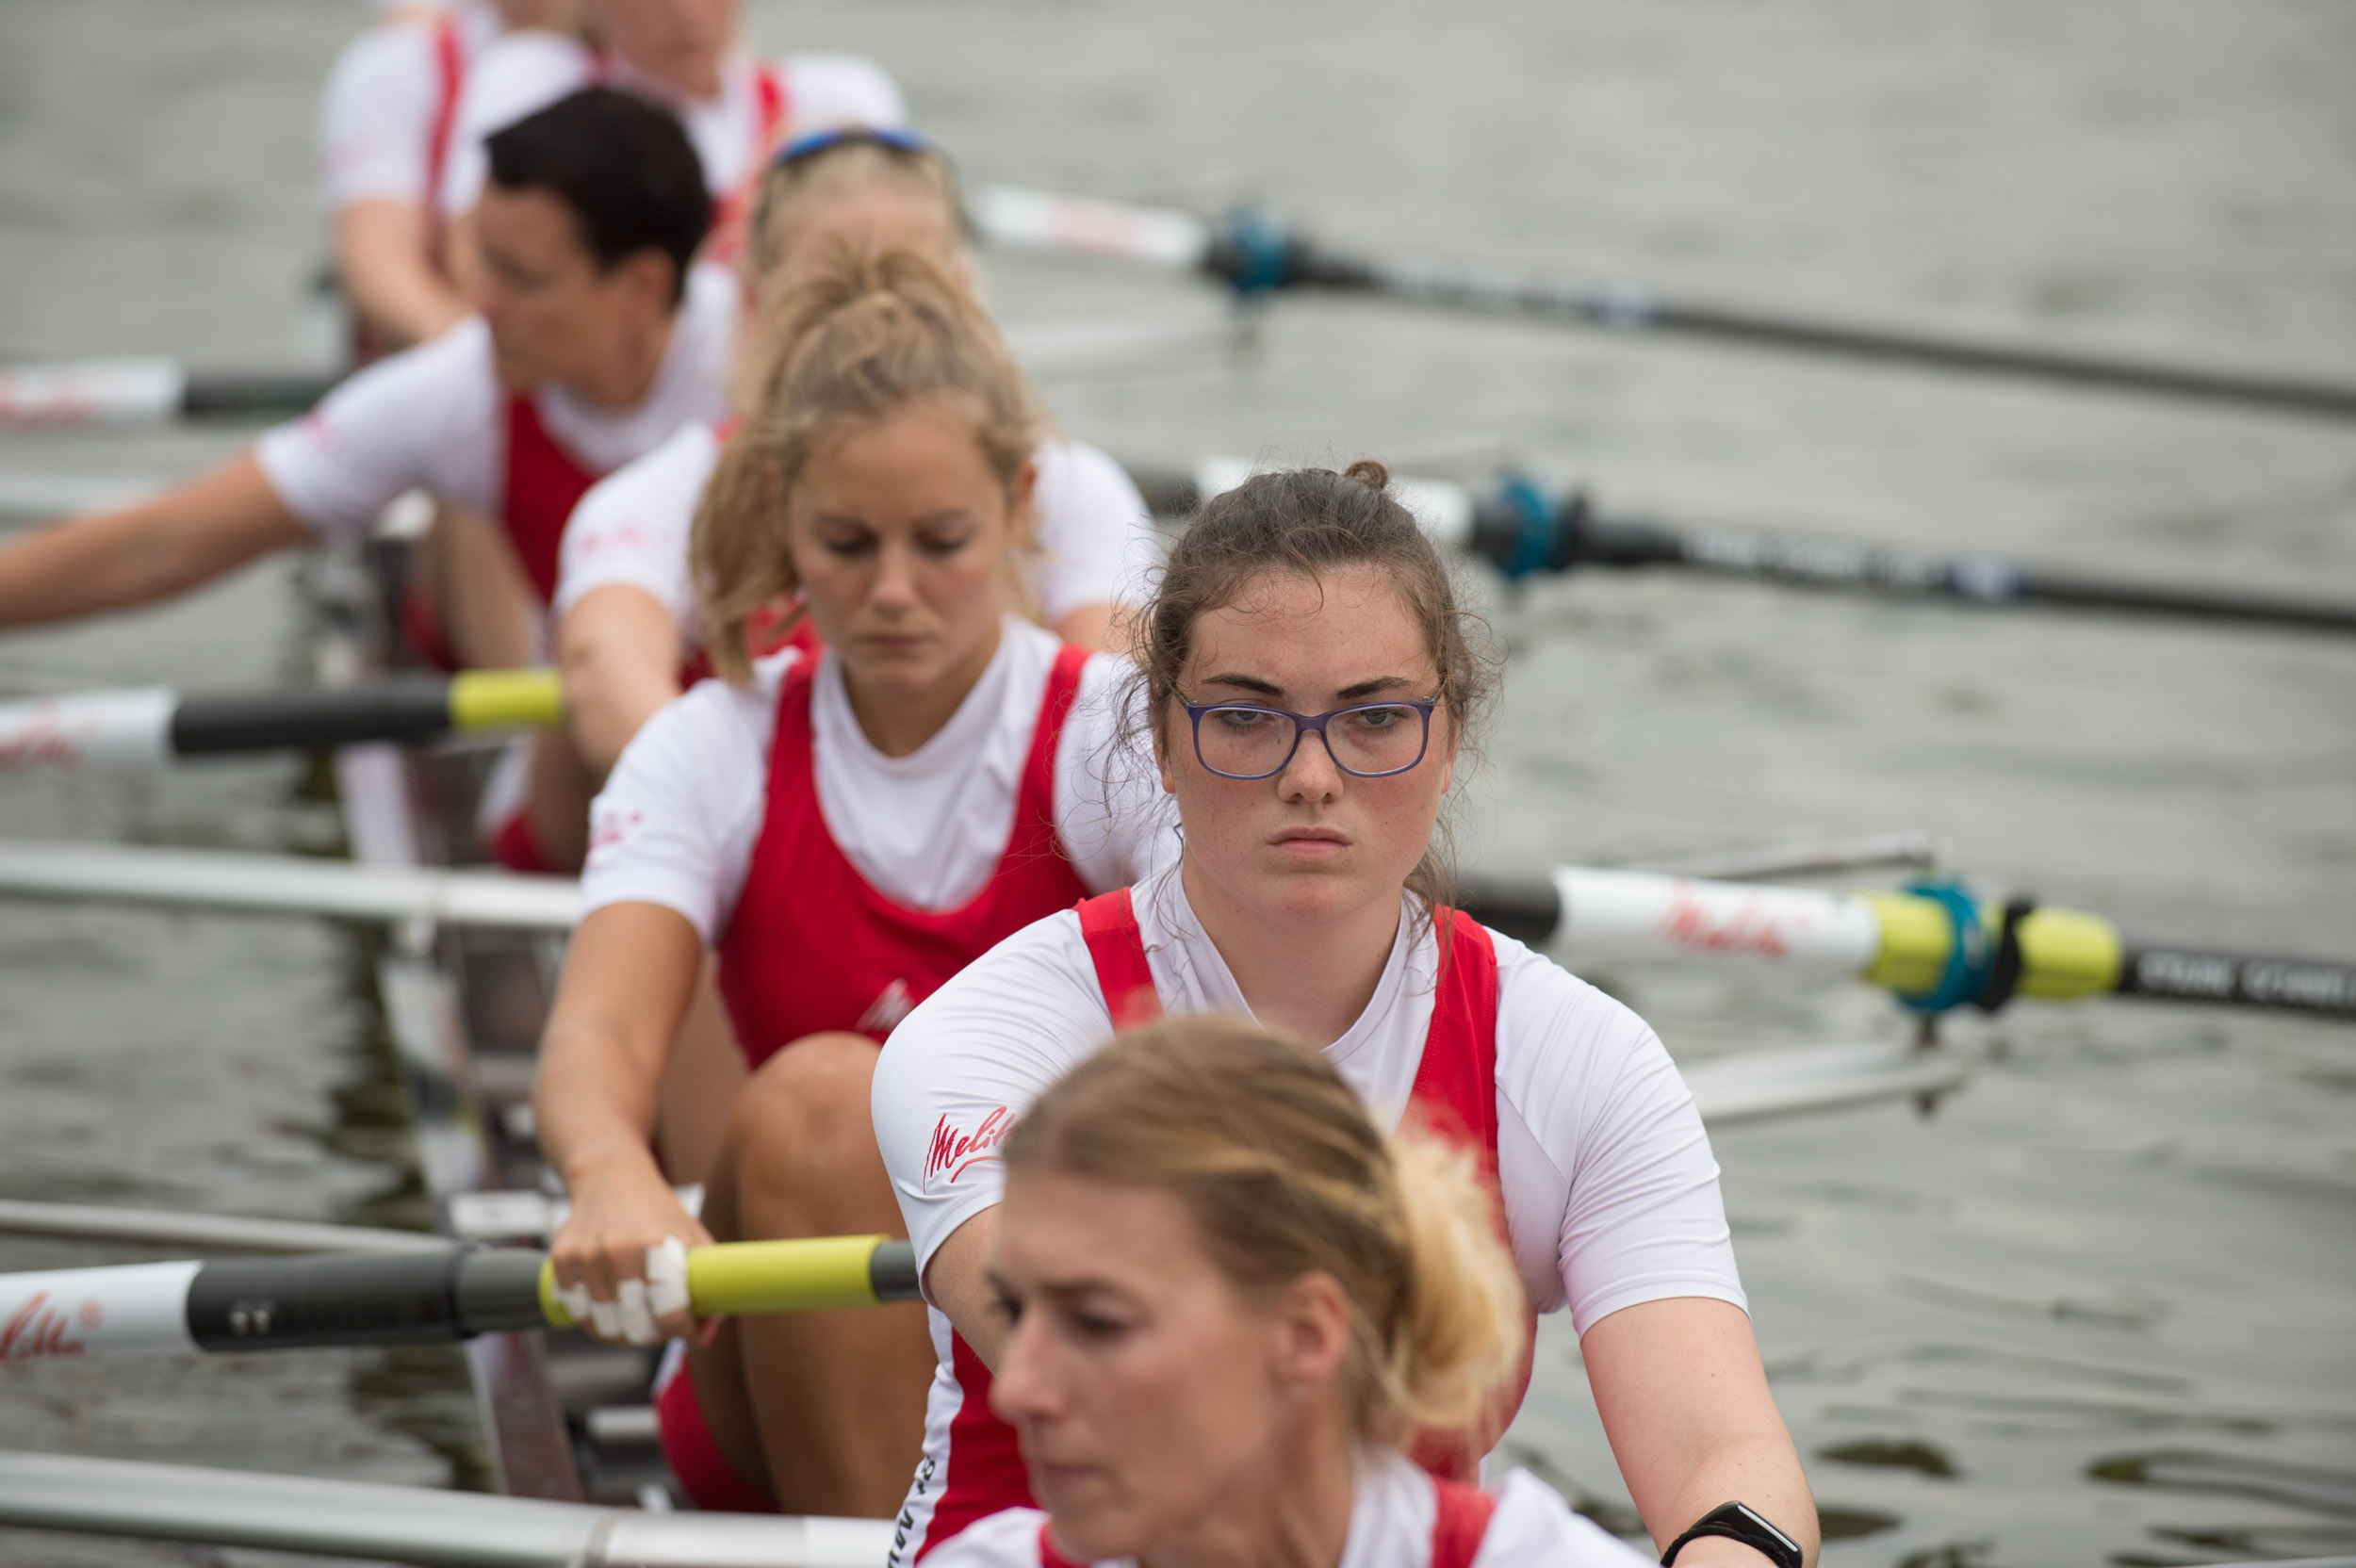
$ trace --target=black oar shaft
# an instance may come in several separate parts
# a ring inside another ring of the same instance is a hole
[[[339,382],[339,374],[222,374],[191,376],[181,393],[181,416],[192,419],[245,420],[288,416],[307,411]]]
[[[452,1250],[441,1253],[218,1261],[204,1265],[189,1286],[186,1309],[188,1331],[200,1348],[215,1352],[457,1340],[490,1331],[535,1327],[544,1321],[538,1292],[543,1256],[536,1251]]]
[[[1816,319],[1802,316],[1663,299],[1635,289],[1584,288],[1472,270],[1340,256],[1293,239],[1277,257],[1230,238],[1213,245],[1203,265],[1212,274],[1246,287],[1308,287],[1372,293],[1415,303],[1483,313],[1521,315],[1612,330],[1674,333],[1744,345],[2245,406],[2338,419],[2356,418],[2356,385],[2305,377],[2221,370]]]
[[[1583,566],[1635,567],[1666,566],[1806,587],[1934,596],[1984,604],[2047,604],[2341,632],[2356,631],[2356,603],[2303,599],[2251,591],[2190,587],[2104,579],[1978,556],[1949,557],[1845,540],[1737,530],[1683,528],[1596,514],[1576,496],[1539,518],[1503,499],[1483,500],[1476,509],[1470,547],[1511,573],[1570,571]]]
[[[183,697],[173,714],[170,732],[172,750],[182,756],[299,747],[327,747],[374,741],[412,741],[439,734],[451,727],[448,681],[417,676],[389,679],[360,688],[275,692],[240,695]]]
[[[2156,946],[2127,949],[2122,958],[2117,993],[2156,1000],[2234,1004],[2346,1018],[2356,1017],[2356,965],[2319,960],[2250,956]]]

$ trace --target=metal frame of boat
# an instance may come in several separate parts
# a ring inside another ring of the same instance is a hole
[[[464,928],[412,922],[389,928],[377,946],[374,973],[415,1134],[421,1176],[444,1233],[468,1240],[545,1239],[549,1201],[559,1195],[532,1135],[530,1092],[538,1039],[563,960],[561,933]],[[658,1353],[600,1343],[578,1331],[526,1331],[483,1335],[464,1348],[494,1473],[501,1491],[523,1497],[671,1507],[678,1494],[655,1440],[648,1394]],[[369,743],[337,751],[334,766],[352,857],[379,867],[454,866],[482,860],[474,815],[501,745],[463,741],[425,749]],[[417,664],[397,630],[411,542],[395,534],[354,551],[322,551],[310,571],[319,678],[335,685]]]

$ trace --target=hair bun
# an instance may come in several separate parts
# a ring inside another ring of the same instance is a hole
[[[1378,494],[1386,491],[1390,482],[1390,472],[1385,464],[1373,458],[1363,458],[1353,462],[1346,468],[1344,477],[1357,482]]]

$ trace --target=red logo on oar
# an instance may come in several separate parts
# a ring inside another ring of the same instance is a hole
[[[71,1320],[66,1313],[50,1305],[46,1292],[28,1298],[4,1324],[0,1324],[0,1364],[11,1364],[38,1359],[66,1358],[83,1356],[87,1348],[83,1342],[67,1337]],[[93,1326],[102,1310],[95,1301],[84,1303],[80,1311],[87,1326]]]

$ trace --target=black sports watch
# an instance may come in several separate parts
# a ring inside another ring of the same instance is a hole
[[[1745,1504],[1731,1501],[1707,1514],[1670,1544],[1660,1560],[1664,1568],[1674,1563],[1681,1548],[1697,1538],[1712,1536],[1729,1538],[1760,1551],[1780,1568],[1802,1568],[1804,1554],[1799,1544]]]

